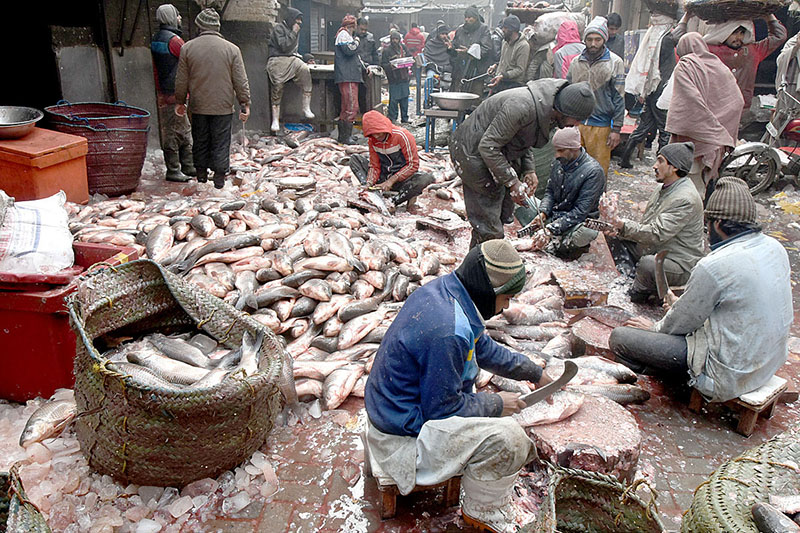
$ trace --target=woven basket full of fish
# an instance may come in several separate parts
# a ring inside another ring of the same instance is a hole
[[[691,505],[683,517],[681,531],[686,533],[701,531],[705,533],[759,533],[752,517],[751,508],[756,502],[768,502],[770,495],[794,495],[800,493],[800,423],[764,443],[721,465],[709,478],[697,488]]]
[[[284,353],[283,345],[266,327],[221,300],[168,272],[155,262],[140,260],[92,273],[83,278],[68,303],[71,324],[78,337],[75,362],[75,396],[79,414],[76,421],[77,437],[91,467],[124,483],[161,486],[180,486],[205,477],[212,477],[242,462],[264,443],[280,409],[279,382]],[[231,349],[241,345],[246,332],[252,335],[264,334],[259,353],[258,371],[245,377],[233,376],[212,387],[195,390],[171,389],[147,386],[115,370],[98,350],[109,336],[136,338],[149,333],[182,331],[197,329]]]
[[[547,490],[536,522],[523,527],[520,532],[529,533],[583,533],[592,532],[615,533],[663,533],[665,529],[658,515],[655,491],[642,481],[631,484],[623,484],[615,477],[600,473],[567,468],[545,462],[550,472]],[[636,493],[640,486],[650,490],[650,498],[647,503]]]
[[[790,3],[786,0],[687,0],[684,4],[685,11],[692,14],[709,23],[721,23],[733,20],[750,20],[767,16],[776,12]]]

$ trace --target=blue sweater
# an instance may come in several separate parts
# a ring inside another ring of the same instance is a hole
[[[455,416],[468,417],[501,416],[503,400],[497,394],[472,392],[479,367],[505,377],[538,382],[542,370],[525,356],[501,347],[484,332],[484,325],[467,291],[454,272],[429,283],[412,293],[386,333],[379,349],[366,385],[365,400],[368,416],[373,425],[384,433],[416,437],[425,421]]]

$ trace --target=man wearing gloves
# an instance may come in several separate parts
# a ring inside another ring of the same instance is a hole
[[[555,255],[564,259],[576,259],[589,249],[590,244],[598,235],[597,230],[586,228],[582,222],[588,217],[596,218],[599,214],[598,203],[605,187],[605,175],[601,166],[581,146],[580,131],[573,126],[556,131],[552,143],[555,150],[556,159],[553,163],[551,173],[546,192],[539,206],[540,214],[536,217],[543,228],[534,235],[534,247],[539,250],[550,244]]]
[[[220,17],[213,8],[201,10],[194,22],[200,31],[199,35],[184,45],[181,51],[175,85],[176,115],[185,116],[187,97],[192,118],[193,156],[199,183],[207,182],[209,168],[214,172],[213,180],[215,188],[223,189],[230,166],[231,129],[235,103],[239,105],[239,120],[246,122],[250,113],[250,95],[248,79],[241,53],[238,47],[223,38],[220,32]]]
[[[338,143],[343,144],[354,144],[352,137],[353,123],[359,111],[358,96],[358,88],[363,79],[361,63],[358,53],[360,39],[354,36],[356,25],[356,18],[348,14],[343,19],[335,39],[334,80],[339,88],[341,99],[341,109],[337,125],[338,131]]]
[[[620,219],[613,215],[603,216],[614,228],[617,235],[609,235],[608,243],[617,264],[624,269],[635,269],[635,279],[629,294],[633,303],[644,303],[656,294],[655,254],[666,249],[668,253],[663,266],[670,285],[682,285],[686,283],[692,269],[704,254],[702,213],[703,209],[702,200],[693,183],[687,176],[694,160],[694,150],[691,142],[669,144],[661,149],[653,168],[656,180],[661,185],[652,195],[645,209],[641,222]]]
[[[504,238],[503,224],[512,222],[514,202],[524,205],[526,191],[533,192],[538,184],[535,160],[529,148],[541,148],[548,143],[551,130],[556,127],[574,126],[589,116],[595,106],[594,94],[587,83],[571,84],[564,80],[544,79],[528,82],[526,86],[505,91],[487,99],[459,125],[452,137],[449,147],[452,162],[463,183],[465,207],[472,229],[471,248],[487,240]]]
[[[597,103],[593,113],[584,124],[579,126],[583,144],[589,154],[600,163],[607,175],[610,162],[611,152],[620,143],[620,132],[623,125],[625,112],[624,101],[624,92],[625,74],[623,60],[605,47],[608,36],[606,18],[596,16],[587,27],[584,33],[585,50],[571,63],[567,76],[568,82],[588,82],[594,92]]]
[[[620,165],[623,168],[632,168],[630,158],[637,146],[652,132],[658,131],[658,146],[659,150],[669,143],[669,133],[666,129],[667,111],[658,108],[656,104],[673,72],[676,64],[675,49],[677,42],[671,34],[675,19],[666,15],[652,14],[650,18],[650,25],[636,53],[625,81],[625,92],[634,95],[644,106],[636,128],[629,138],[625,147]]]
[[[755,30],[753,22],[748,20],[739,20],[716,24],[709,24],[705,34],[703,38],[708,46],[709,51],[718,57],[733,73],[744,99],[744,110],[749,111],[754,92],[754,87],[759,64],[785,41],[787,37],[787,30],[774,15],[770,15],[764,19],[768,27],[768,37],[754,43]],[[686,33],[688,21],[690,17],[688,12],[681,20],[674,33],[674,37],[677,41]]]
[[[645,318],[635,317],[624,327],[614,329],[608,342],[618,361],[641,373],[663,374],[678,377],[689,375],[689,384],[711,401],[725,402],[764,386],[786,360],[789,331],[793,318],[790,266],[787,253],[778,241],[763,234],[756,221],[756,205],[745,182],[737,178],[724,177],[719,179],[705,209],[711,252],[699,261],[693,269],[684,293],[677,299],[668,292],[670,309],[662,319],[654,324]]]
[[[187,115],[179,116],[175,114],[175,84],[181,48],[184,44],[181,34],[181,17],[177,9],[171,4],[163,4],[156,10],[156,18],[160,25],[159,31],[152,37],[151,46],[157,92],[161,146],[165,159],[167,181],[185,182],[196,174],[192,157],[191,127]]]
[[[269,42],[269,58],[267,64],[267,71],[271,82],[272,118],[271,131],[276,134],[280,129],[279,119],[284,85],[291,80],[301,87],[303,94],[302,99],[303,113],[306,119],[313,119],[315,115],[311,112],[312,82],[309,67],[298,54],[298,38],[304,15],[299,10],[292,8],[288,8],[284,19],[273,27]]]
[[[431,174],[419,172],[419,159],[415,138],[408,130],[393,125],[391,121],[380,112],[372,110],[364,114],[362,123],[364,135],[369,139],[369,159],[360,154],[353,154],[350,159],[350,168],[359,179],[369,187],[376,186],[384,191],[395,190],[398,194],[393,202],[395,206],[407,201],[407,211],[413,212],[417,196],[435,180]]]
[[[525,268],[517,252],[507,241],[491,240],[471,250],[456,271],[426,284],[411,295],[386,333],[366,384],[367,440],[370,455],[395,482],[401,494],[408,494],[415,485],[435,485],[458,475],[462,476],[462,515],[469,525],[493,532],[516,531],[518,510],[509,497],[520,468],[535,458],[535,447],[519,424],[508,416],[525,406],[516,393],[474,393],[474,381],[481,368],[512,379],[539,382],[542,370],[525,356],[500,346],[486,334],[484,322],[504,310],[513,296],[522,290],[526,277]]]
[[[519,18],[514,15],[510,15],[503,20],[501,27],[503,34],[503,41],[499,60],[497,64],[490,66],[488,73],[495,76],[488,85],[492,89],[492,93],[495,94],[507,89],[524,86],[530,51],[528,40],[521,37],[520,30],[521,24]]]

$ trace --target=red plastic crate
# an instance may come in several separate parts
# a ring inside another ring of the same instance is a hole
[[[20,276],[0,274],[0,280],[5,280],[0,287],[0,380],[0,398],[21,402],[40,396],[47,398],[58,388],[68,388],[74,386],[73,363],[76,347],[76,338],[69,325],[69,318],[64,298],[76,290],[78,277],[74,274],[102,262],[115,265],[138,259],[139,253],[135,248],[76,242],[73,246],[76,266],[81,268],[71,270],[71,280],[65,284],[53,285],[53,282],[63,282],[65,274]],[[26,290],[13,290],[16,283]]]

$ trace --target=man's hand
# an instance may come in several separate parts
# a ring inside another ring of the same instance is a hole
[[[182,117],[185,116],[186,112],[186,105],[184,104],[177,104],[175,107],[175,114]]]
[[[526,205],[525,199],[527,186],[520,181],[519,179],[515,179],[511,186],[509,187],[509,191],[512,199],[515,203],[522,206]]]
[[[241,110],[239,114],[239,119],[244,123],[246,123],[250,115],[250,106],[248,105],[243,105]]]
[[[292,31],[297,34],[300,30],[301,29],[301,25],[297,23],[295,23],[292,27]]]
[[[528,171],[523,174],[523,182],[527,185],[529,190],[534,191],[538,188],[539,181],[537,175],[535,171]]]
[[[662,307],[666,310],[668,310],[677,302],[678,298],[670,289],[667,292],[664,298],[664,303],[663,301]]]
[[[490,88],[493,88],[499,84],[502,79],[502,75],[500,75],[495,77],[486,85]]]
[[[520,412],[522,409],[526,407],[525,403],[519,399],[521,394],[502,391],[498,393],[503,401],[503,407],[502,416],[508,416],[512,414]]]
[[[652,330],[653,324],[655,324],[651,320],[641,316],[634,316],[627,321],[624,325],[630,327],[647,330]]]
[[[620,134],[616,132],[610,132],[607,141],[607,145],[610,150],[614,150],[618,146],[620,142]]]
[[[395,185],[396,181],[394,178],[389,178],[383,182],[376,185],[374,185],[383,191],[390,191],[394,185]]]
[[[465,47],[460,47],[456,48],[456,51],[460,53],[465,53],[467,52],[467,48]]]
[[[489,75],[493,75],[497,67],[497,64],[493,64],[488,68],[487,72]]]
[[[535,233],[532,239],[533,241],[533,250],[540,250],[544,248],[550,241],[551,235],[547,229],[541,229]]]
[[[537,223],[538,227],[544,228],[546,220],[547,217],[545,213],[540,212],[533,220],[530,224]]]

